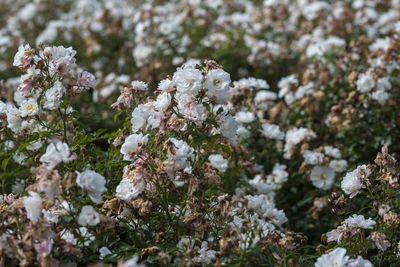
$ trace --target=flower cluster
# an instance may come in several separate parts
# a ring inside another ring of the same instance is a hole
[[[19,1],[3,0],[0,12],[0,259],[1,265],[42,266],[98,265],[133,266],[208,266],[212,265],[291,266],[396,266],[400,264],[400,205],[398,198],[400,123],[399,94],[400,1],[342,0],[336,1],[286,0],[245,1],[241,0],[119,1],[70,0],[60,1]]]

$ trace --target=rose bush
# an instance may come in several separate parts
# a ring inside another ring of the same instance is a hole
[[[400,136],[399,83],[400,1],[345,0],[341,1],[266,0],[262,1],[96,1],[88,0],[46,1],[4,1],[0,11],[0,261],[3,266],[77,266],[93,264],[100,266],[205,266],[210,265],[281,266],[397,266],[400,262],[400,221],[398,145]]]

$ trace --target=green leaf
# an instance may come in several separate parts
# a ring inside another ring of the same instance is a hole
[[[7,167],[8,163],[10,159],[10,158],[11,157],[7,158],[2,161],[2,165],[3,171],[5,171]]]
[[[223,144],[217,144],[216,147],[229,155],[231,154],[231,150],[230,147]]]

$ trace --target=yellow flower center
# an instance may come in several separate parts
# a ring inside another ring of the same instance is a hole
[[[33,104],[29,104],[27,107],[27,110],[30,112],[34,111],[34,105]]]

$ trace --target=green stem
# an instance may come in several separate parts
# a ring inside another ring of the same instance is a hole
[[[58,111],[61,117],[63,124],[63,130],[65,142],[68,144],[66,145],[70,145],[68,143],[67,135],[66,122],[64,117],[60,108],[58,108]]]

